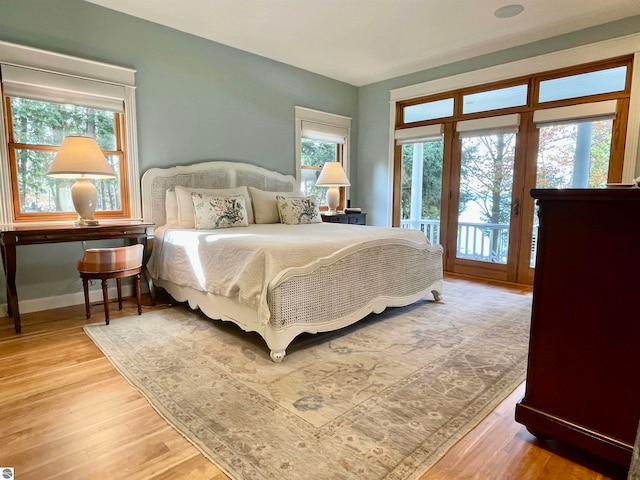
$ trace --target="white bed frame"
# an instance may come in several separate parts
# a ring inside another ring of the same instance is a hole
[[[425,243],[417,246],[415,242],[394,240],[378,241],[344,248],[330,256],[319,259],[306,266],[286,269],[268,284],[267,296],[271,318],[268,323],[261,322],[256,311],[234,299],[184,287],[162,279],[152,278],[154,284],[164,289],[178,301],[187,302],[192,309],[200,308],[209,318],[234,322],[246,331],[255,331],[262,336],[270,350],[270,356],[274,362],[281,362],[291,341],[302,332],[315,333],[335,330],[354,323],[373,312],[379,313],[388,307],[404,306],[416,302],[431,292],[436,300],[440,299],[442,288],[442,246]],[[194,188],[232,188],[243,185],[250,186],[269,191],[298,191],[299,186],[295,178],[245,163],[221,161],[210,161],[191,165],[149,169],[142,177],[143,219],[160,227],[165,224],[165,191],[179,185]],[[353,282],[355,271],[361,280]]]

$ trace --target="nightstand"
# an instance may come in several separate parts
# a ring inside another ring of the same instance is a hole
[[[366,213],[339,213],[335,214],[321,214],[323,222],[338,223],[351,224],[362,225],[366,225]]]

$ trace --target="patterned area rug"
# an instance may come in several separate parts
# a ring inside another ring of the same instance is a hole
[[[265,344],[257,334],[249,334],[228,323],[210,321],[197,312],[180,307],[112,321],[110,326],[99,324],[85,326],[85,330],[121,373],[146,396],[157,411],[232,479],[416,479],[525,379],[531,296],[513,294],[479,284],[445,282],[443,302],[423,300],[409,307],[389,309],[337,332],[297,337],[287,351],[287,355],[281,365],[272,362]]]

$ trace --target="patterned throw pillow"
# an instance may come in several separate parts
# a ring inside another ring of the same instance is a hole
[[[195,218],[194,205],[191,196],[192,193],[198,193],[211,196],[220,197],[229,197],[237,195],[243,195],[245,199],[245,207],[247,212],[247,216],[249,224],[254,223],[251,202],[251,198],[249,194],[248,188],[244,186],[233,188],[212,189],[208,188],[196,188],[177,186],[174,189],[176,194],[178,222],[180,228],[195,228]]]
[[[213,229],[244,226],[248,226],[248,218],[244,196],[240,195],[225,197],[212,196],[200,193],[192,192],[191,196],[195,212],[195,229]]]
[[[280,196],[276,196],[280,218],[282,223],[291,225],[317,223],[322,223],[318,205],[315,196],[311,196],[299,198],[288,198]]]
[[[248,187],[252,201],[254,217],[257,224],[263,224],[280,223],[280,218],[276,199],[277,195],[288,198],[295,197],[301,198],[305,196],[302,192],[289,192],[283,191],[279,192],[271,191],[265,191],[252,187]]]

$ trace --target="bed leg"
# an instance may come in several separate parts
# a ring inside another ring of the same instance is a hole
[[[436,291],[438,290],[433,290],[432,293],[435,301],[440,301],[442,297],[441,296],[440,292]]]
[[[283,350],[277,351],[271,350],[270,355],[271,358],[273,362],[277,363],[281,363],[287,351]]]

